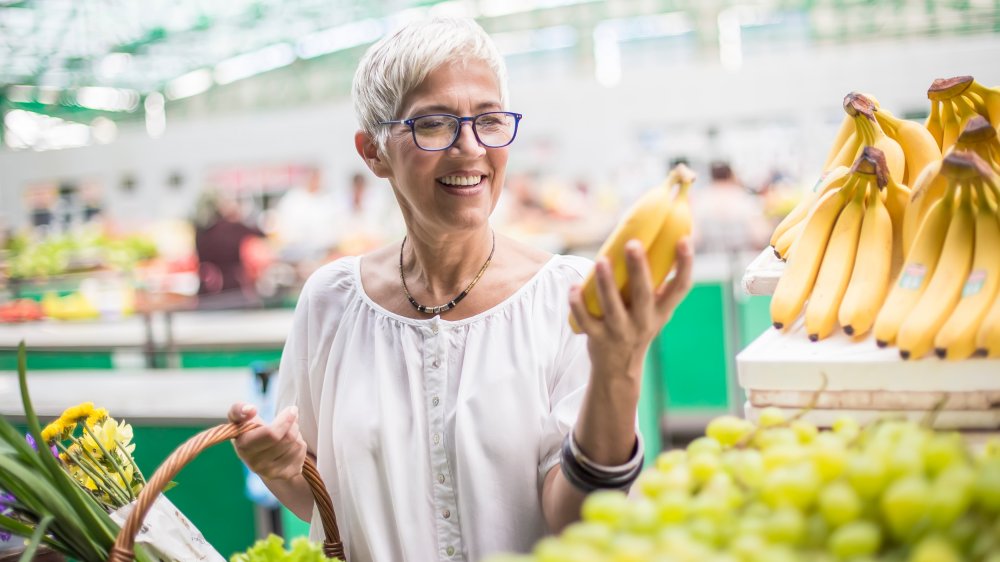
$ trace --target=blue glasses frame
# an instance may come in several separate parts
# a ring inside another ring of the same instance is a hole
[[[450,149],[458,139],[462,126],[466,122],[472,123],[472,131],[478,143],[486,148],[501,148],[510,145],[516,137],[520,121],[524,115],[515,112],[499,111],[483,112],[475,116],[463,117],[444,113],[428,114],[416,116],[407,119],[383,121],[378,123],[382,125],[390,125],[401,124],[409,127],[415,145],[421,150],[434,152]],[[416,120],[425,117],[449,117],[458,121],[453,138],[447,145],[441,148],[432,149],[424,148],[417,140],[414,124]],[[494,145],[483,142],[479,135],[474,122],[482,116],[497,114],[508,115],[514,117],[514,130],[510,140],[503,144]]]

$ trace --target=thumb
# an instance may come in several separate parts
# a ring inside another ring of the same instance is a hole
[[[255,405],[238,402],[232,405],[228,413],[228,418],[230,422],[237,423],[241,423],[253,419],[258,414]]]

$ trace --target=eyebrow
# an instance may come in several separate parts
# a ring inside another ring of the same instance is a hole
[[[418,106],[411,111],[409,115],[410,117],[414,116],[438,113],[447,113],[451,114],[452,107],[444,105],[436,104],[435,105],[423,106]],[[498,102],[484,102],[475,106],[474,109],[478,114],[484,111],[497,110],[501,110],[501,104]]]

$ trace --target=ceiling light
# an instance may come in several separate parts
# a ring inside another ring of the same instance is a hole
[[[11,85],[6,88],[5,97],[10,101],[17,103],[32,103],[34,100],[34,87],[26,85]]]
[[[133,57],[127,53],[111,53],[104,56],[97,65],[97,74],[104,79],[113,78],[120,75],[128,70]]]
[[[208,69],[200,69],[185,74],[174,79],[167,83],[165,90],[167,99],[174,100],[190,97],[204,92],[211,88],[213,81],[212,72]]]
[[[215,67],[214,72],[215,82],[221,85],[227,84],[288,65],[296,60],[296,55],[292,45],[285,43],[278,43],[256,51],[236,56],[218,63]]]
[[[139,96],[138,91],[106,87],[84,87],[77,90],[76,95],[76,103],[81,106],[93,109],[111,111],[133,111],[138,108]]]
[[[383,34],[385,26],[381,20],[373,19],[367,19],[334,27],[306,35],[296,43],[295,50],[300,58],[308,59],[338,51],[373,42]]]

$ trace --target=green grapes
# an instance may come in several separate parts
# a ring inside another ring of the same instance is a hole
[[[486,557],[485,562],[953,562],[1000,562],[1000,442],[979,451],[970,450],[960,433],[935,432],[906,420],[879,421],[862,426],[850,418],[838,419],[831,430],[821,430],[803,420],[787,419],[780,409],[764,409],[757,425],[733,416],[718,417],[708,425],[705,436],[692,441],[687,448],[664,452],[642,473],[629,495],[616,491],[591,492],[581,508],[582,520],[567,527],[560,535],[542,539],[528,555]]]

